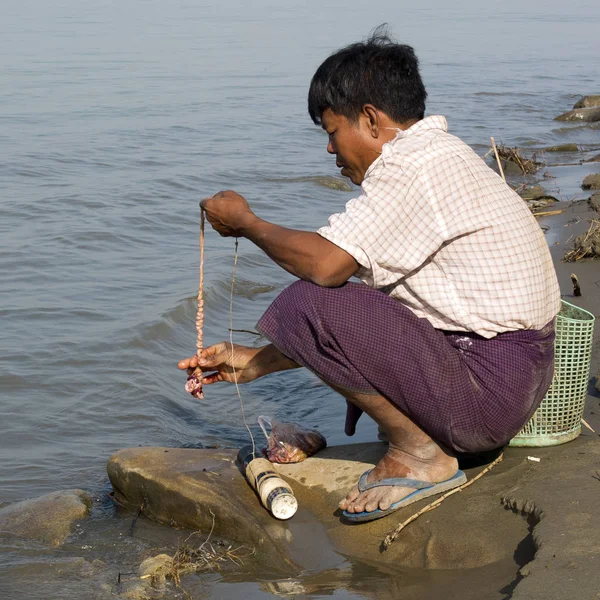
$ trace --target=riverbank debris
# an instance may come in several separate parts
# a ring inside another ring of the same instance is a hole
[[[447,492],[434,501],[424,507],[400,524],[389,534],[385,537],[382,543],[382,551],[387,550],[396,539],[403,529],[423,514],[435,509],[446,499],[452,495],[461,491],[471,485],[495,467],[499,463],[503,460],[504,453],[501,453],[498,457],[477,475],[465,483]]]
[[[255,554],[255,550],[242,545],[236,547],[221,541],[210,542],[215,526],[215,515],[211,510],[212,520],[211,530],[205,540],[198,546],[188,544],[189,540],[201,532],[194,532],[184,540],[183,545],[179,547],[173,556],[170,567],[166,573],[166,578],[171,579],[176,586],[185,593],[180,584],[182,575],[204,571],[220,571],[224,563],[232,563],[239,567],[243,565],[243,559]]]
[[[512,163],[516,165],[524,175],[536,173],[543,164],[543,163],[536,161],[534,156],[531,160],[522,155],[517,147],[510,147],[499,144],[501,145],[496,145],[497,151],[497,156],[506,163]]]
[[[595,219],[591,219],[589,228],[587,232],[575,238],[572,248],[563,256],[563,262],[574,262],[584,258],[600,258],[600,220]]]

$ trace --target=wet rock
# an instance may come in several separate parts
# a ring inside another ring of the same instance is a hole
[[[514,161],[501,159],[502,168],[505,175],[523,175],[523,172],[520,166]],[[493,168],[497,171],[496,167]]]
[[[569,111],[556,117],[555,120],[560,121],[568,121],[591,122],[600,121],[600,108],[595,107],[593,108],[582,108]]]
[[[593,210],[600,213],[600,193],[594,193],[588,200],[588,206]]]
[[[595,162],[600,162],[600,154],[598,154],[584,161],[584,162],[588,163]]]
[[[595,190],[600,189],[600,173],[593,174],[587,175],[584,179],[582,183],[582,189],[587,190]]]
[[[594,107],[600,107],[600,95],[589,95],[582,98],[574,105],[574,109]]]
[[[59,546],[71,532],[73,527],[76,522],[88,516],[92,504],[89,495],[84,491],[76,489],[51,493],[40,497],[16,503],[0,509],[0,531],[24,538],[37,540],[51,546]]]
[[[541,197],[527,202],[528,207],[533,211],[539,209],[544,208],[558,202],[558,199],[551,196],[543,196]]]
[[[554,152],[558,153],[565,152],[579,152],[579,146],[574,143],[568,143],[566,144],[556,145],[545,148],[544,151],[549,152]]]
[[[148,579],[153,587],[159,589],[163,589],[165,586],[167,577],[171,572],[173,568],[173,557],[166,554],[161,554],[156,556],[148,558],[142,562],[139,568],[139,573],[140,579]]]
[[[540,185],[534,185],[519,191],[519,195],[524,199],[531,210],[539,209],[558,202],[558,199],[546,193],[545,189]]]
[[[344,179],[328,176],[312,176],[304,178],[305,180],[316,184],[322,187],[325,187],[331,189],[348,192],[352,191],[354,189],[350,183]]]
[[[534,185],[529,187],[522,189],[524,190],[519,191],[519,195],[525,200],[533,200],[541,197],[545,195],[546,193],[545,189],[540,185]]]
[[[143,514],[151,519],[170,525],[177,525],[204,532],[213,531],[214,536],[227,538],[256,549],[266,561],[279,568],[289,568],[295,564],[290,557],[290,542],[292,538],[287,522],[277,521],[263,508],[254,492],[239,471],[235,463],[236,450],[207,450],[152,448],[136,448],[119,451],[109,459],[107,469],[115,494],[115,501],[138,510],[143,505]]]
[[[268,181],[282,183],[310,183],[331,189],[347,192],[353,191],[355,188],[345,178],[330,176],[315,175],[313,176],[307,176],[287,178],[269,178],[265,180]]]

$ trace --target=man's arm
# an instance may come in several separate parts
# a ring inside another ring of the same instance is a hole
[[[267,255],[284,269],[301,279],[309,281],[324,287],[335,287],[343,284],[358,270],[359,266],[355,259],[344,250],[316,233],[289,229],[258,219],[251,225],[242,229],[244,236],[263,250]]]
[[[358,270],[359,264],[349,253],[316,233],[289,229],[260,219],[250,210],[244,198],[234,192],[221,192],[213,197],[202,201],[201,205],[206,212],[207,219],[218,233],[225,236],[245,237],[257,245],[273,260],[283,268],[295,276],[324,287],[335,287],[343,284]]]

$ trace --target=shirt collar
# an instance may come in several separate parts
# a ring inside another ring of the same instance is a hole
[[[440,130],[444,132],[448,131],[447,121],[445,117],[441,115],[433,115],[424,118],[418,121],[406,130],[400,130],[392,141],[393,142],[399,139],[402,139],[409,136],[431,130]]]
[[[381,153],[368,168],[365,174],[365,179],[368,177],[378,163],[381,162],[386,166],[385,160],[391,156],[394,152],[392,148],[396,142],[410,136],[428,131],[436,131],[447,132],[447,121],[445,117],[441,115],[433,115],[424,118],[418,121],[406,130],[399,130],[396,135],[391,141],[384,144]]]

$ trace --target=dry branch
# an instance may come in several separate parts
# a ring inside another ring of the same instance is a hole
[[[447,492],[434,501],[427,505],[397,526],[395,530],[386,536],[382,543],[384,550],[388,549],[391,544],[395,541],[401,531],[408,525],[414,521],[420,516],[425,513],[435,509],[447,498],[452,495],[461,491],[474,483],[489,471],[503,459],[503,453],[491,463],[476,476],[472,479],[461,485]]]

